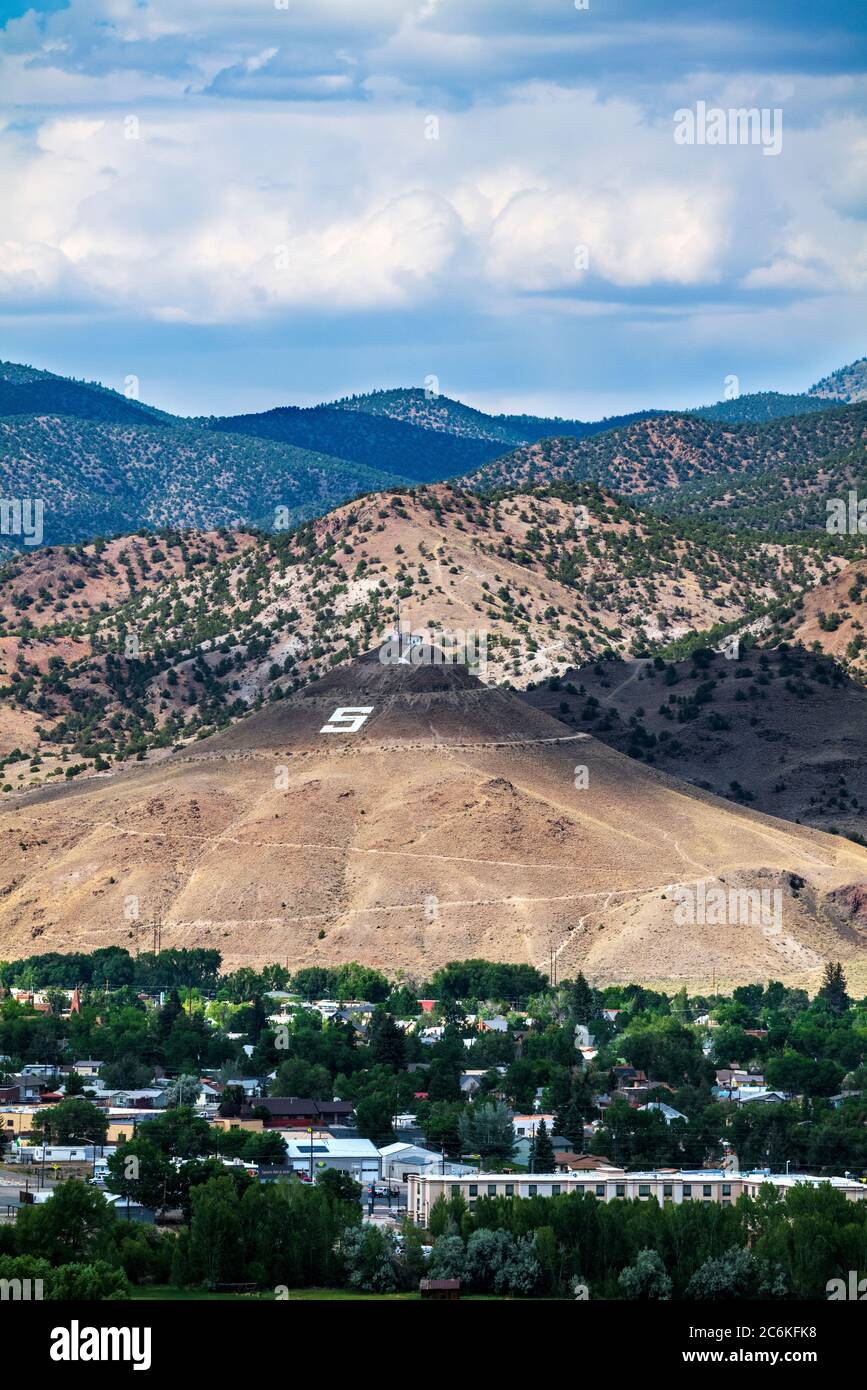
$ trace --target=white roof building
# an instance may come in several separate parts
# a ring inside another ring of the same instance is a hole
[[[287,1145],[287,1164],[298,1173],[316,1176],[317,1172],[325,1168],[335,1168],[349,1173],[355,1180],[363,1183],[378,1180],[381,1175],[382,1160],[379,1152],[371,1140],[360,1138],[336,1138],[326,1132],[301,1133],[297,1130],[280,1130]]]

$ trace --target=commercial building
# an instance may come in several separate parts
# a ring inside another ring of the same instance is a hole
[[[482,1173],[460,1176],[420,1173],[408,1173],[408,1211],[418,1225],[426,1226],[433,1205],[440,1196],[448,1197],[459,1191],[471,1209],[479,1197],[549,1197],[570,1193],[582,1193],[604,1202],[620,1199],[656,1200],[660,1202],[717,1202],[726,1207],[743,1194],[756,1196],[764,1183],[786,1191],[801,1183],[816,1186],[827,1183],[851,1200],[867,1200],[867,1186],[853,1179],[797,1174],[771,1174],[763,1171],[735,1173],[718,1170],[663,1170],[644,1172],[627,1172],[609,1167],[575,1172],[544,1174],[518,1174]]]
[[[300,1135],[297,1131],[285,1130],[281,1134],[287,1145],[286,1166],[303,1176],[311,1176],[315,1179],[318,1172],[326,1168],[334,1168],[348,1173],[355,1181],[366,1184],[380,1180],[382,1163],[379,1152],[370,1140],[361,1138],[337,1138],[325,1132]]]

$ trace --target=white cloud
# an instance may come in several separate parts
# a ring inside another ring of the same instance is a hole
[[[15,193],[0,207],[0,240],[7,246],[0,289],[14,306],[69,302],[177,323],[254,321],[301,308],[333,313],[456,305],[520,321],[542,298],[554,312],[598,315],[613,306],[672,291],[675,312],[700,299],[861,291],[867,262],[867,132],[850,75],[831,72],[809,81],[781,70],[756,78],[754,61],[715,77],[706,60],[760,42],[768,52],[774,32],[751,30],[744,16],[670,25],[667,53],[648,63],[649,44],[660,32],[652,14],[578,14],[566,0],[541,0],[532,12],[515,0],[413,0],[291,0],[288,12],[234,0],[72,0],[67,10],[10,21],[3,35],[0,75],[8,101],[23,105],[23,119],[0,132],[0,180]],[[671,140],[670,111],[698,97],[739,105],[761,100],[785,106],[785,150],[775,161],[752,149],[681,149]],[[683,75],[671,54],[690,55],[705,42],[705,63]],[[440,119],[439,140],[423,138],[428,113]],[[587,245],[589,269],[575,265],[577,245]],[[139,120],[139,139],[126,139],[129,115]]]

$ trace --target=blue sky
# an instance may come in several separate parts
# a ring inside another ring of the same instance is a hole
[[[183,412],[235,412],[437,377],[442,390],[485,408],[593,417],[648,405],[681,406],[717,399],[731,374],[744,390],[804,388],[826,371],[867,352],[867,15],[859,4],[732,0],[717,7],[635,0],[467,0],[226,0],[80,0],[34,4],[0,0],[0,182],[0,356],[116,385],[136,374],[143,399]],[[673,113],[700,103],[719,109],[755,108],[781,112],[782,148],[769,158],[758,145],[677,145]]]

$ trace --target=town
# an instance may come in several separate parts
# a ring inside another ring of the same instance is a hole
[[[448,964],[425,982],[394,981],[360,964],[289,971],[282,965],[221,975],[218,952],[173,950],[135,956],[115,946],[88,954],[46,955],[0,965],[0,1292],[23,1298],[36,1281],[46,1298],[171,1297],[180,1289],[254,1297],[310,1288],[377,1297],[825,1298],[867,1240],[866,1002],[850,1000],[841,967],[829,966],[816,998],[774,982],[707,997],[669,996],[634,985],[594,989],[582,976],[553,985],[533,967],[472,960]]]

